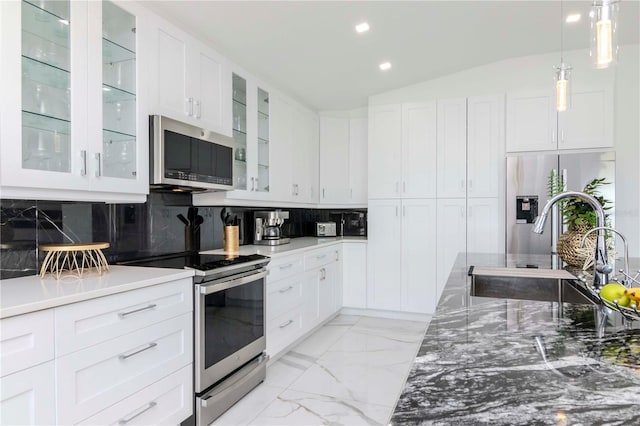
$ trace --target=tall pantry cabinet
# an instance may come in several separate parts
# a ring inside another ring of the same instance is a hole
[[[432,313],[457,256],[468,251],[494,253],[503,251],[502,173],[504,158],[504,96],[486,96],[440,100],[433,102],[370,106],[369,145],[368,308],[424,313]]]
[[[435,215],[436,175],[435,161],[436,141],[436,102],[372,107],[369,112],[369,196],[368,219],[368,289],[367,302],[368,308],[424,313],[431,313],[435,310],[436,294],[436,219]]]

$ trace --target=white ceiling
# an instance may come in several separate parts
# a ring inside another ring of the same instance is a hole
[[[144,1],[147,7],[212,45],[218,51],[247,70],[319,111],[350,109],[367,105],[368,96],[507,58],[560,51],[560,0],[542,1],[399,1],[390,1]],[[591,2],[566,0],[562,3],[565,14],[577,12],[582,14],[581,22],[564,26],[564,50],[588,48],[589,34],[588,14]],[[619,34],[622,43],[640,43],[640,0],[623,0],[620,4]],[[366,20],[372,28],[367,34],[357,34],[353,26]],[[391,71],[381,72],[377,65],[385,60],[392,63]]]

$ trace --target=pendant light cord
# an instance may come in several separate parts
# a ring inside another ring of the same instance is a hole
[[[563,0],[560,0],[560,13],[561,17],[560,21],[561,25],[561,32],[560,36],[561,40],[561,67],[562,67],[564,62],[563,57]]]

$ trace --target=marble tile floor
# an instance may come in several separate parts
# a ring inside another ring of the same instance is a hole
[[[215,421],[212,425],[294,425],[298,426],[317,425],[387,425],[429,323],[368,317],[339,315],[268,367],[266,380]]]

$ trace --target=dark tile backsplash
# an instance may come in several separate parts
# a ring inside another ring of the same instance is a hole
[[[37,274],[44,255],[37,248],[39,244],[54,243],[109,242],[111,247],[103,251],[109,263],[185,251],[185,240],[199,242],[199,246],[192,247],[197,250],[206,250],[222,248],[223,225],[220,219],[221,207],[192,207],[189,194],[151,193],[145,204],[116,204],[22,200],[0,200],[0,279],[4,279]],[[283,234],[293,238],[313,235],[315,221],[337,221],[339,234],[341,213],[354,211],[366,213],[366,209],[345,210],[303,209],[288,209],[291,218],[283,227]],[[230,207],[231,212],[239,217],[241,228],[241,244],[252,244],[252,211],[265,208]],[[187,237],[185,227],[178,215],[182,215],[188,222],[201,215],[203,223],[195,230],[200,238]]]

